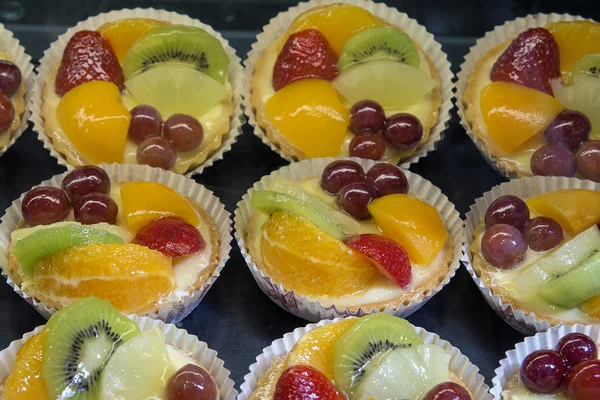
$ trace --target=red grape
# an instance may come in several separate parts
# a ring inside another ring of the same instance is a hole
[[[585,178],[600,183],[600,140],[591,140],[583,143],[580,147],[576,155],[577,169]]]
[[[484,219],[486,228],[496,224],[507,224],[513,226],[522,232],[524,230],[525,224],[530,219],[530,212],[526,203],[518,197],[513,195],[505,195],[499,197],[490,205],[486,211]]]
[[[155,136],[161,136],[162,126],[163,123],[162,118],[158,110],[152,106],[148,105],[139,105],[130,110],[131,118],[128,133],[129,137],[136,143],[138,144],[148,137]]]
[[[22,77],[20,69],[13,63],[9,61],[5,60],[0,60],[0,91],[4,92],[8,97],[13,96],[17,91],[21,83]]]
[[[31,226],[46,225],[62,221],[67,217],[71,208],[69,199],[65,192],[59,188],[53,187],[39,187],[31,190],[25,194],[22,204],[22,211],[25,221]]]
[[[471,400],[471,397],[469,393],[465,388],[458,384],[450,381],[441,383],[435,386],[424,396],[422,400]]]
[[[481,248],[484,258],[492,265],[499,268],[508,269],[521,261],[527,249],[527,245],[520,231],[511,225],[503,224],[496,224],[486,229],[481,242]]]
[[[363,182],[354,182],[345,186],[338,192],[337,201],[338,206],[346,212],[355,218],[362,220],[372,218],[367,208],[367,206],[375,196],[374,191],[370,184]]]
[[[549,144],[558,143],[562,144],[574,153],[584,141],[588,139],[591,131],[591,123],[587,116],[579,112],[570,110],[562,110],[544,130],[544,135]]]
[[[538,350],[528,355],[523,362],[521,366],[521,379],[524,385],[531,391],[537,393],[551,393],[558,389],[562,383],[565,374],[567,369],[563,359],[557,352],[550,350]]]
[[[420,120],[411,114],[400,113],[392,116],[386,121],[383,132],[383,137],[389,145],[399,150],[406,150],[415,147],[419,142],[423,136],[423,128]]]
[[[178,151],[190,151],[196,149],[201,143],[203,139],[203,128],[200,122],[192,116],[184,114],[173,114],[164,122],[164,133],[165,137],[173,146]]]
[[[79,167],[68,173],[63,180],[62,184],[62,188],[68,196],[72,204],[76,204],[81,197],[89,193],[100,193],[107,194],[110,192],[111,184],[110,179],[106,172],[100,167],[92,165],[88,165]]]
[[[349,148],[349,155],[352,157],[356,157],[375,160],[380,160],[383,156],[385,152],[385,144],[382,138],[378,135],[374,133],[364,133],[353,138],[350,143]]]
[[[367,177],[370,183],[376,191],[377,197],[382,197],[390,194],[403,193],[408,193],[408,182],[406,176],[400,168],[394,165],[385,163],[379,163],[370,168],[367,173]]]
[[[169,141],[161,137],[149,137],[139,144],[137,151],[137,160],[139,164],[145,164],[154,167],[169,169],[175,164],[176,158],[176,154],[175,150]]]
[[[14,107],[9,97],[0,90],[0,132],[6,131],[11,127],[14,117]]]
[[[216,383],[209,373],[199,366],[192,364],[187,364],[176,372],[169,380],[166,387],[166,396],[167,400],[218,400],[218,391]]]
[[[571,333],[564,336],[559,342],[556,347],[556,351],[564,358],[566,365],[570,368],[581,362],[592,359],[596,360],[598,356],[598,352],[596,344],[589,336],[579,333]]]
[[[567,373],[564,381],[565,391],[569,400],[595,400],[600,399],[600,360],[587,360],[576,365]]]
[[[559,245],[563,239],[563,231],[559,223],[553,219],[546,217],[537,217],[530,220],[525,224],[524,237],[529,247],[534,251],[547,251]]]
[[[337,194],[342,187],[350,183],[357,182],[367,182],[367,178],[361,165],[353,161],[345,160],[336,160],[327,165],[327,167],[323,170],[320,183],[322,188],[328,193],[333,195]]]
[[[81,197],[74,207],[74,217],[76,221],[87,225],[105,222],[111,224],[115,222],[118,212],[118,207],[115,201],[108,195],[101,193],[90,193],[82,197]]]
[[[558,143],[554,143],[543,146],[534,152],[530,161],[530,166],[533,174],[541,176],[560,176],[573,177],[576,171],[576,162],[574,156],[569,149]]]
[[[350,124],[349,129],[356,135],[368,132],[373,133],[377,133],[382,130],[385,122],[385,114],[383,108],[377,102],[370,100],[362,100],[353,105],[350,110]]]

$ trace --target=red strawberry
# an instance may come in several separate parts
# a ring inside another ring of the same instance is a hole
[[[550,83],[552,79],[560,77],[559,47],[552,34],[544,28],[532,28],[522,33],[515,39],[498,59],[491,70],[491,80],[513,82],[544,92],[552,96],[553,92]]]
[[[284,370],[277,382],[273,398],[275,400],[344,400],[344,396],[338,391],[333,382],[329,379],[321,372],[312,367],[305,365],[296,365]]]
[[[393,281],[397,282],[401,287],[405,288],[410,284],[412,275],[412,267],[407,253],[401,245],[394,241],[386,237],[375,234],[363,234],[350,237],[345,242],[346,245],[361,253],[366,256],[369,260],[379,271],[383,275]]]
[[[99,32],[93,31],[79,31],[70,39],[64,51],[62,60],[56,76],[55,88],[57,93],[61,96],[82,83],[99,80],[112,82],[116,84],[121,91],[124,87],[124,79],[123,72],[116,56],[110,44]]]
[[[178,218],[172,217],[164,217],[153,221],[139,229],[133,243],[144,246],[160,252],[169,257],[175,257],[187,255],[202,251],[206,247],[206,243],[198,230],[192,225]]]
[[[276,91],[297,80],[307,78],[318,78],[328,80],[332,80],[339,74],[336,65],[338,60],[337,56],[330,46],[326,38],[317,29],[308,29],[303,31],[290,35],[276,61],[274,68],[272,80],[273,87]]]

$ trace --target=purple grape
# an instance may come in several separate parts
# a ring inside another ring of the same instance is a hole
[[[383,132],[383,137],[388,144],[398,150],[406,150],[415,147],[420,141],[423,136],[423,128],[420,120],[411,114],[400,113],[392,116],[386,121]]]
[[[490,205],[486,211],[484,219],[486,228],[488,228],[496,224],[505,224],[512,225],[520,231],[523,232],[526,223],[530,217],[530,212],[526,203],[518,197],[513,195],[505,195],[499,197]]]
[[[0,91],[4,92],[8,97],[12,97],[17,91],[21,83],[22,77],[20,69],[13,63],[9,61],[5,60],[0,60]]]
[[[118,210],[118,206],[114,200],[109,196],[105,194],[95,192],[97,193],[90,193],[80,198],[74,207],[74,216],[75,220],[83,224],[90,225],[88,224],[107,223],[111,224],[116,221]]]
[[[382,138],[378,135],[374,133],[364,133],[353,138],[350,143],[349,148],[349,155],[352,157],[356,157],[375,160],[380,160],[383,156],[385,152],[385,144]]]
[[[522,363],[520,376],[523,383],[530,391],[537,393],[551,393],[557,390],[561,385],[567,370],[566,366],[561,355],[554,351],[550,350],[538,350],[528,355]]]
[[[600,182],[600,140],[590,140],[583,143],[580,147],[576,155],[577,169],[585,178],[596,182]]]
[[[68,196],[62,189],[54,187],[39,187],[31,190],[25,194],[22,204],[22,211],[24,219],[30,226],[47,225],[58,222],[63,221],[69,213],[71,206]]]
[[[454,382],[448,381],[439,384],[433,387],[425,396],[422,400],[471,400],[471,397],[469,393],[465,388],[458,384]]]
[[[377,197],[382,197],[390,194],[403,193],[408,193],[409,185],[406,176],[400,168],[394,165],[385,163],[379,163],[370,168],[367,173],[367,177],[370,183],[376,191]]]
[[[576,163],[574,155],[564,146],[558,143],[546,145],[535,151],[532,156],[530,162],[530,166],[533,174],[541,176],[562,176],[571,177],[575,175],[576,169]]]
[[[591,130],[591,123],[587,116],[579,112],[570,110],[562,110],[544,130],[544,135],[549,144],[559,143],[563,145],[573,152],[577,151],[580,145],[589,138]]]
[[[136,143],[139,144],[145,139],[152,136],[161,136],[163,122],[160,114],[157,109],[149,105],[139,105],[130,110],[131,118],[128,132],[128,136]]]
[[[559,223],[553,219],[539,216],[530,220],[525,225],[524,236],[528,246],[534,251],[547,251],[559,245],[563,239],[563,230]]]
[[[81,197],[87,194],[96,192],[105,194],[109,194],[111,186],[111,182],[107,173],[100,167],[92,165],[85,165],[77,168],[67,174],[63,180],[62,184],[62,188],[68,196],[72,204],[75,205]]]
[[[163,130],[165,138],[170,141],[176,151],[190,151],[199,147],[202,142],[204,135],[203,126],[195,117],[184,114],[173,114],[165,121]]]
[[[581,333],[570,333],[563,337],[558,343],[555,350],[562,356],[566,363],[567,367],[571,368],[583,361],[597,359],[598,355],[597,344],[588,336]]]
[[[349,128],[353,133],[358,135],[364,133],[377,133],[382,130],[385,122],[385,114],[383,108],[377,102],[370,100],[362,100],[353,105],[350,110],[350,123]]]
[[[10,128],[13,122],[14,116],[15,114],[14,107],[9,97],[0,90],[0,132],[4,132]]]
[[[175,164],[176,158],[176,154],[175,150],[169,141],[161,137],[152,136],[147,138],[139,144],[136,155],[138,163],[160,168],[165,169],[170,169]]]
[[[511,225],[503,224],[496,224],[486,229],[481,242],[481,248],[483,256],[489,263],[498,268],[509,269],[522,260],[527,250],[527,245],[521,232]]]
[[[320,183],[322,188],[328,193],[333,195],[337,194],[342,187],[350,183],[357,182],[367,182],[367,178],[361,165],[353,161],[345,160],[337,160],[332,162],[323,170]]]
[[[367,206],[374,197],[375,199],[375,194],[371,185],[365,182],[354,182],[345,186],[338,192],[337,199],[337,203],[340,208],[355,218],[360,220],[369,219],[371,216],[368,210]]]

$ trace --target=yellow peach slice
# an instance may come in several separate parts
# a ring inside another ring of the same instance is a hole
[[[157,27],[167,25],[169,22],[143,18],[127,18],[105,23],[97,29],[109,42],[118,59],[119,63],[122,64],[126,54],[132,44],[147,33]]]
[[[559,47],[560,61],[560,68],[563,79],[567,80],[570,76],[573,70],[575,63],[585,55],[596,53],[600,53],[600,24],[592,21],[561,21],[548,24],[545,27],[554,37]]]
[[[28,339],[23,344],[16,354],[16,359],[11,371],[4,383],[3,394],[5,400],[17,399],[18,400],[44,400],[48,399],[45,382],[42,376],[43,348],[44,330]]]

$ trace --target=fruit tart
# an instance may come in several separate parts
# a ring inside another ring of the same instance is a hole
[[[320,157],[350,156],[384,161],[396,164],[425,154],[440,137],[449,113],[451,95],[451,74],[445,55],[429,33],[415,21],[393,9],[365,1],[342,3],[331,2],[306,2],[279,15],[267,25],[249,55],[245,70],[246,112],[257,135],[289,161]]]
[[[49,319],[46,325],[39,327],[0,353],[3,368],[0,372],[0,397],[5,400],[98,399],[151,399],[178,400],[192,399],[204,400],[233,399],[237,393],[233,388],[233,383],[228,377],[229,371],[215,363],[216,353],[196,337],[171,325],[164,325],[148,318],[128,317],[122,314],[108,302],[91,296],[77,301],[59,311]]]
[[[234,92],[241,67],[233,49],[208,26],[177,14],[150,10],[134,14],[127,9],[88,19],[69,30],[53,43],[42,60],[34,98],[34,122],[42,140],[70,166],[105,163],[143,164],[183,173],[197,169],[218,151],[228,150],[239,127],[239,96]]]
[[[424,180],[391,164],[341,159],[315,159],[293,164],[264,178],[245,195],[236,212],[236,235],[250,269],[262,290],[287,311],[310,320],[334,316],[361,315],[379,310],[406,317],[441,289],[455,273],[462,243],[461,223],[455,208],[440,191]]]
[[[138,171],[128,176],[120,165],[107,166],[109,173],[97,166],[79,167],[29,191],[8,210],[2,231],[6,242],[7,261],[3,271],[10,279],[16,291],[34,305],[45,317],[83,297],[94,296],[108,301],[123,313],[143,315],[148,313],[170,322],[179,320],[188,315],[199,302],[219,274],[228,256],[229,219],[222,205],[210,193],[183,177],[137,165]],[[136,176],[146,180],[153,176],[156,181],[137,180]],[[211,208],[210,214],[204,207]]]
[[[563,184],[557,187],[548,178],[527,178],[502,185],[476,202],[467,218],[468,230],[472,230],[470,249],[470,258],[472,270],[481,284],[480,288],[503,316],[508,317],[503,311],[508,308],[515,311],[514,317],[535,330],[547,329],[552,325],[581,323],[598,324],[600,319],[600,187],[580,188],[581,181],[565,179]]]
[[[246,376],[239,400],[275,400],[308,398],[329,399],[395,399],[418,400],[450,399],[457,400],[490,399],[483,377],[477,373],[477,368],[455,348],[435,335],[414,327],[405,320],[383,313],[378,313],[358,318],[327,320],[298,329],[273,342],[250,368],[250,374]],[[462,378],[470,376],[468,385]]]
[[[600,71],[600,23],[566,16],[540,14],[536,16],[510,22],[486,35],[471,51],[462,67],[458,84],[459,102],[463,124],[486,158],[508,176],[574,176],[600,182]]]

